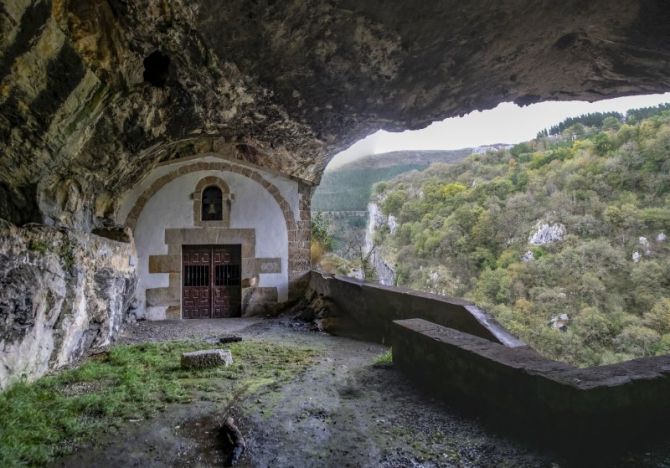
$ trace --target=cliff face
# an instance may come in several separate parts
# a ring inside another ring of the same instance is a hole
[[[395,273],[390,265],[385,261],[383,253],[380,248],[383,246],[375,244],[375,233],[381,229],[392,233],[395,229],[395,217],[391,216],[389,218],[382,213],[377,202],[373,201],[368,204],[368,222],[365,233],[365,249],[370,258],[371,263],[374,268],[374,273],[376,277],[376,281],[383,285],[395,286]]]
[[[131,260],[132,249],[129,244],[109,240],[93,235],[42,227],[19,229],[6,225],[0,227],[0,390],[19,378],[33,379],[50,369],[68,364],[84,354],[88,349],[109,344],[120,329],[133,294],[135,278]]]
[[[663,91],[670,88],[669,32],[666,26],[670,8],[662,1],[623,0],[614,9],[608,1],[544,2],[540,9],[535,1],[410,2],[289,0],[284,2],[231,0],[226,2],[211,0],[157,2],[138,0],[9,0],[0,5],[0,133],[4,145],[0,166],[0,216],[20,223],[44,218],[62,224],[87,228],[105,223],[115,208],[116,197],[159,161],[216,148],[223,142],[236,143],[235,156],[316,183],[329,157],[358,138],[381,127],[393,130],[422,127],[432,121],[513,100],[523,104],[546,99],[598,99],[637,92]]]

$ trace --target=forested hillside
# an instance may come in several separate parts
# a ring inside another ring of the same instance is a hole
[[[453,162],[461,160],[471,154],[471,148],[449,151],[400,151],[366,156],[342,166],[332,169],[327,169],[318,188],[315,192],[312,201],[312,211],[355,211],[366,210],[373,184],[379,181],[387,180],[405,172],[424,169],[434,162]]]
[[[551,129],[559,135],[541,132],[538,139],[515,146],[511,150],[476,154],[457,164],[434,164],[424,171],[411,173],[377,185],[373,198],[393,221],[376,233],[378,246],[388,263],[395,266],[399,285],[472,299],[495,315],[507,327],[546,356],[583,366],[597,365],[670,352],[670,197],[670,112],[662,108],[632,111],[626,116],[606,115],[593,126],[586,125],[587,119]]]
[[[377,182],[387,180],[407,172],[424,169],[436,161],[447,162],[459,161],[471,154],[471,148],[445,151],[399,151],[374,155],[369,155],[334,169],[327,169],[319,186],[313,195],[311,208],[314,214],[321,212],[341,212],[366,211],[373,185]],[[364,241],[366,218],[358,216],[348,216],[343,212],[344,216],[329,217],[333,251],[344,258],[351,259],[360,256],[360,247]]]

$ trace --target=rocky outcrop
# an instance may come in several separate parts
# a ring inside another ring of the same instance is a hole
[[[112,241],[93,235],[37,226],[21,229],[5,225],[0,230],[0,390],[18,379],[31,380],[42,375],[49,370],[71,363],[92,348],[104,346],[113,341],[120,328],[131,299],[135,282],[133,268],[128,264],[132,254],[130,244]]]
[[[374,241],[375,233],[381,228],[388,229],[392,234],[398,226],[394,216],[385,216],[375,201],[368,204],[368,222],[365,235],[365,248],[375,272],[376,279],[380,284],[387,285],[395,285],[395,272],[384,258],[380,250],[380,246],[376,245]]]
[[[312,288],[308,288],[303,298],[294,305],[287,314],[294,320],[304,322],[311,324],[310,328],[316,331],[322,331],[332,333],[336,333],[338,330],[356,328],[351,320],[337,308],[331,300],[318,293]]]
[[[544,245],[560,241],[565,237],[566,229],[564,225],[559,223],[554,224],[542,223],[538,223],[534,231],[530,234],[528,242],[532,245]]]

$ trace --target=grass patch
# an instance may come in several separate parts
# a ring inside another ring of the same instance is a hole
[[[374,361],[374,365],[377,366],[391,366],[393,363],[392,353],[392,349],[390,347],[388,350],[381,354],[375,357]]]
[[[180,353],[216,347],[205,343],[179,342],[153,343],[112,347],[109,352],[89,359],[77,368],[50,375],[30,384],[18,383],[0,395],[0,466],[39,465],[71,452],[79,443],[98,437],[101,433],[116,430],[128,419],[147,419],[171,403],[187,403],[199,398],[228,404],[232,399],[247,396],[267,386],[286,382],[303,370],[312,362],[315,352],[308,348],[247,341],[228,345],[234,357],[234,364],[228,367],[203,370],[184,370],[179,367]]]

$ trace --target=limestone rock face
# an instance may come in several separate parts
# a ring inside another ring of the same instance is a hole
[[[534,232],[529,237],[529,244],[534,245],[544,245],[560,241],[565,236],[566,230],[565,225],[558,223],[554,224],[542,223],[538,223]]]
[[[387,263],[379,249],[375,244],[374,239],[377,230],[388,227],[392,234],[398,226],[394,216],[385,216],[382,211],[379,204],[380,200],[368,204],[368,223],[365,234],[365,246],[366,252],[370,257],[369,259],[374,267],[375,273],[380,284],[387,285],[395,285],[395,272],[391,266]]]
[[[527,0],[418,1],[342,0],[259,0],[172,0],[166,3],[144,0],[7,0],[0,6],[0,135],[3,145],[0,161],[0,217],[20,223],[42,219],[60,225],[88,228],[103,225],[115,209],[116,197],[160,161],[210,151],[252,162],[315,184],[331,155],[375,129],[399,130],[426,126],[429,122],[510,101],[524,104],[549,99],[598,99],[634,93],[670,90],[669,30],[670,6],[662,1],[621,0],[613,8],[610,0],[546,2]]]
[[[135,281],[133,270],[129,266],[130,244],[119,243],[92,235],[43,227],[34,227],[25,229],[3,226],[0,230],[0,390],[21,377],[31,380],[42,375],[47,371],[70,363],[92,348],[108,345],[118,332],[132,296]]]

